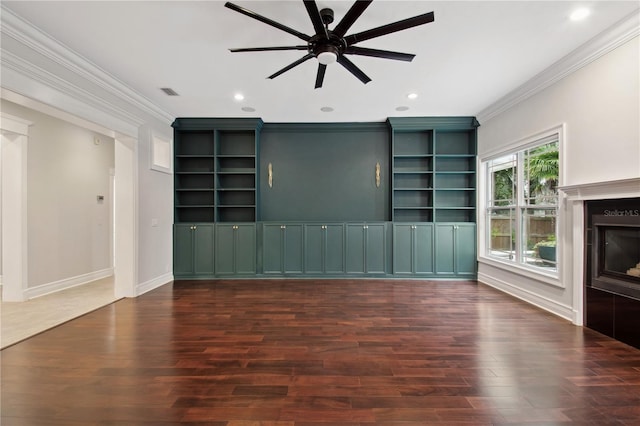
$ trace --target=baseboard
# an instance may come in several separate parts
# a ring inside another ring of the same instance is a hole
[[[174,277],[172,273],[167,273],[160,276],[140,284],[136,285],[136,297],[141,295],[174,280]]]
[[[114,272],[113,268],[107,268],[105,269],[60,280],[30,288],[27,288],[24,292],[25,300],[27,300],[42,296],[88,283],[100,279],[112,276]]]
[[[505,281],[489,275],[479,272],[478,275],[478,281],[483,284],[487,285],[540,308],[569,321],[575,324],[576,314],[574,310],[571,306],[565,305],[551,299],[544,297],[532,292],[513,285]]]

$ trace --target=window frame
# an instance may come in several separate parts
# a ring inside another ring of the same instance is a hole
[[[559,173],[557,187],[560,188],[564,183],[564,174],[566,169],[563,156],[565,135],[565,125],[561,124],[509,144],[499,149],[492,150],[478,157],[477,169],[479,173],[478,180],[478,199],[480,208],[478,210],[478,222],[481,229],[479,233],[479,260],[484,263],[512,271],[558,287],[564,287],[561,278],[563,274],[563,253],[564,213],[562,207],[563,193],[558,188],[557,202],[555,206],[556,218],[556,270],[548,270],[544,268],[526,264],[521,261],[522,255],[521,243],[522,239],[524,212],[531,207],[524,203],[524,190],[520,188],[525,179],[522,161],[525,151],[544,145],[557,140],[558,148]],[[490,206],[493,188],[489,173],[490,161],[510,155],[516,155],[517,190],[515,197],[516,204],[507,206]],[[513,209],[515,213],[516,252],[513,260],[498,257],[490,254],[491,230],[489,213],[490,209]]]

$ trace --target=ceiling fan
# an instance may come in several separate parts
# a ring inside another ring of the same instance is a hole
[[[348,30],[368,7],[373,0],[359,0],[355,2],[336,26],[332,30],[328,27],[334,20],[334,13],[332,9],[326,8],[319,10],[315,0],[303,0],[305,7],[313,25],[315,33],[312,37],[280,23],[229,2],[225,3],[226,7],[293,35],[306,42],[306,45],[245,48],[230,49],[231,52],[247,52],[293,50],[305,50],[307,54],[268,77],[272,79],[312,58],[317,58],[319,62],[315,85],[315,89],[322,86],[327,65],[336,62],[340,64],[365,84],[372,80],[344,55],[358,55],[405,61],[411,62],[415,55],[405,53],[360,47],[354,45],[360,42],[432,22],[434,21],[434,13],[430,12],[354,34],[346,35]]]

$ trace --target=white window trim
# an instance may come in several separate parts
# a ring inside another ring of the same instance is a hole
[[[565,202],[564,193],[559,188],[557,211],[557,238],[559,243],[557,253],[556,271],[552,273],[524,266],[517,262],[503,261],[487,254],[487,182],[486,163],[491,160],[518,152],[539,145],[543,140],[557,135],[558,143],[560,170],[558,188],[563,187],[565,180],[566,166],[564,156],[564,148],[566,136],[566,124],[563,123],[508,144],[501,148],[484,153],[477,161],[478,195],[478,262],[516,273],[559,288],[565,288],[562,277],[564,273],[563,253],[564,249],[565,218],[563,206]],[[520,232],[520,224],[516,220],[516,232]]]

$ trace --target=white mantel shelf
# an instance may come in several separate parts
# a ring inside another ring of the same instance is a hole
[[[610,198],[614,199],[619,198],[629,198],[640,197],[640,177],[634,178],[611,181],[562,186],[558,188],[565,193],[569,201],[588,200],[605,199]]]

